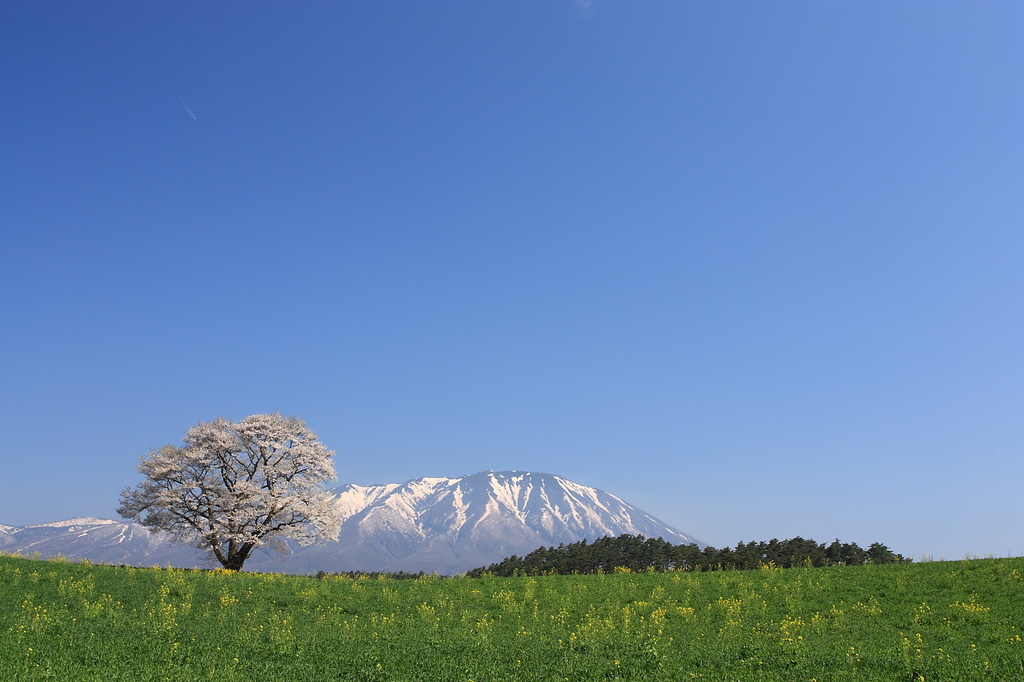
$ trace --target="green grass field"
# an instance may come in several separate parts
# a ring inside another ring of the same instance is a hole
[[[1024,558],[779,570],[462,579],[379,580],[111,567],[0,557],[0,680],[318,680],[774,680],[1024,680]]]

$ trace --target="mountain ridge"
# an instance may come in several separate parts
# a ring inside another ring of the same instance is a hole
[[[293,573],[360,571],[392,571],[458,573],[538,548],[625,534],[659,537],[676,544],[702,543],[610,493],[573,482],[557,474],[515,471],[484,471],[457,478],[425,477],[371,486],[345,484],[331,489],[342,524],[338,541],[307,547],[290,544],[291,554],[278,557],[259,551],[246,564],[246,570]],[[170,544],[162,534],[150,534],[138,524],[82,517],[23,527],[0,526],[0,550],[38,552],[112,563],[167,563],[184,568],[204,565],[198,549]]]

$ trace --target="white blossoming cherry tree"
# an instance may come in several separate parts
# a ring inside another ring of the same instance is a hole
[[[152,532],[165,531],[178,543],[190,543],[209,552],[226,569],[239,571],[252,552],[260,547],[286,554],[288,538],[305,545],[337,538],[340,526],[332,495],[321,487],[322,482],[335,479],[334,452],[327,449],[301,419],[275,413],[253,415],[235,423],[223,418],[198,423],[184,434],[184,447],[167,446],[140,457],[139,471],[147,480],[122,491],[118,513],[126,519],[137,519]]]

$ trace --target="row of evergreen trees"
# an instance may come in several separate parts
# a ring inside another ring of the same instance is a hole
[[[700,547],[696,544],[674,545],[660,538],[652,539],[639,535],[624,534],[618,537],[603,537],[588,544],[587,540],[556,547],[542,547],[522,557],[514,555],[492,565],[469,570],[468,577],[528,575],[540,575],[611,572],[615,570],[645,571],[690,570],[698,571],[752,569],[773,565],[777,567],[859,565],[870,563],[894,563],[911,561],[879,543],[872,543],[866,550],[854,543],[841,543],[837,540],[828,545],[799,537],[786,540],[773,539],[767,542],[740,543],[734,548]]]

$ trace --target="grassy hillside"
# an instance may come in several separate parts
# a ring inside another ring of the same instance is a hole
[[[462,579],[377,580],[107,567],[0,557],[0,679],[9,680],[353,680],[828,680],[1024,680],[1024,558],[754,571]]]

